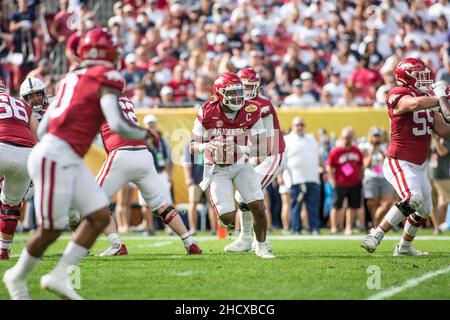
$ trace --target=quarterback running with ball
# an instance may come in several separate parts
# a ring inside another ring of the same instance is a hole
[[[276,111],[270,100],[259,93],[261,85],[259,75],[251,68],[245,68],[240,70],[237,74],[243,82],[245,89],[245,98],[248,103],[256,105],[261,111],[261,117],[266,131],[267,141],[267,158],[260,157],[254,162],[257,164],[254,169],[260,179],[261,189],[264,190],[282,171],[286,163],[285,148],[285,142],[280,127]],[[248,207],[243,201],[243,199],[239,192],[236,192],[235,197],[238,202],[238,205],[241,212],[240,217],[240,233],[238,237],[235,241],[224,248],[225,252],[240,252],[253,250],[256,246],[256,240],[253,236],[253,217]],[[266,240],[266,246],[269,251],[272,251],[270,243]]]
[[[256,241],[255,254],[262,258],[275,258],[265,246],[267,227],[267,223],[260,180],[248,158],[253,157],[264,157],[266,149],[265,130],[260,114],[260,108],[253,103],[245,101],[245,89],[241,80],[236,74],[229,72],[223,72],[216,79],[213,86],[215,101],[205,103],[199,110],[194,124],[191,148],[192,153],[205,152],[205,163],[204,178],[200,185],[204,191],[209,185],[211,203],[221,222],[229,226],[234,223],[236,210],[233,193],[234,186],[242,197],[241,203],[245,203],[253,215]]]

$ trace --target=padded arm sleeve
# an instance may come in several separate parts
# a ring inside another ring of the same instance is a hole
[[[118,103],[118,99],[116,95],[112,93],[107,93],[100,98],[100,103],[103,113],[108,124],[112,131],[127,139],[146,139],[148,136],[148,132],[144,129],[125,119]]]

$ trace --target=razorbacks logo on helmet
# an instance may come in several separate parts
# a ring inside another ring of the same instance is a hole
[[[259,76],[254,69],[250,68],[244,68],[237,72],[237,76],[241,79],[245,87],[245,98],[248,100],[253,99],[258,95],[258,91],[260,87],[260,78]]]
[[[216,96],[221,104],[224,105],[233,111],[237,111],[241,109],[245,102],[244,86],[240,78],[236,74],[229,72],[222,72],[214,82],[213,91]]]
[[[106,29],[98,28],[94,28],[86,33],[86,34],[80,41],[78,48],[78,54],[81,60],[103,61],[105,62],[114,63],[118,54],[117,45],[114,43],[112,35]]]
[[[431,78],[431,71],[428,67],[422,60],[414,58],[405,58],[399,62],[395,70],[396,79],[398,84],[405,87],[408,87],[414,91],[422,93],[428,93],[431,89],[431,85],[433,84],[433,80]]]

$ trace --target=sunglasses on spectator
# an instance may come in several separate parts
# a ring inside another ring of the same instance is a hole
[[[297,123],[293,125],[297,127],[299,127],[297,126],[303,127],[306,125],[303,123]]]

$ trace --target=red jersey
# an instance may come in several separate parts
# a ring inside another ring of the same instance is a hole
[[[177,102],[183,102],[187,97],[189,87],[193,85],[192,84],[191,81],[187,79],[180,82],[176,80],[172,79],[170,80],[169,80],[167,84],[173,89],[173,97],[176,103]]]
[[[101,127],[101,135],[103,143],[105,149],[108,154],[112,151],[118,148],[126,146],[146,146],[146,142],[143,140],[127,140],[111,130],[106,120]],[[134,110],[134,106],[131,100],[127,97],[121,96],[119,100],[119,104],[122,110],[123,115],[129,120],[134,123],[138,123]]]
[[[414,163],[420,165],[425,162],[430,146],[434,113],[430,110],[424,110],[412,112],[407,112],[400,115],[394,115],[394,109],[398,102],[402,97],[407,95],[412,96],[424,96],[427,94],[419,94],[408,88],[396,86],[387,93],[386,98],[390,122],[390,142],[386,154],[389,157]]]
[[[261,118],[265,118],[272,115],[273,127],[273,135],[268,135],[273,136],[273,140],[270,154],[274,155],[285,152],[285,143],[283,135],[281,131],[277,114],[275,109],[273,105],[269,99],[258,94],[255,98],[250,100],[253,103],[260,107],[261,111]]]
[[[261,115],[260,108],[250,101],[245,101],[244,105],[237,113],[234,119],[229,119],[222,110],[220,104],[217,100],[216,102],[206,102],[198,111],[196,123],[193,132],[197,137],[202,137],[202,142],[208,142],[217,137],[233,137],[234,142],[238,145],[246,145],[248,140],[249,133],[248,130],[255,129],[262,132],[264,129],[261,119]],[[213,163],[214,161],[212,155],[206,150],[205,155],[206,163]],[[242,157],[242,153],[234,152],[234,164]]]
[[[0,142],[11,143],[26,147],[33,147],[36,143],[35,139],[31,131],[29,122],[32,114],[32,109],[23,99],[16,98],[4,93],[0,93]]]
[[[327,161],[328,165],[335,169],[335,173],[336,185],[341,186],[347,187],[354,186],[362,182],[362,178],[361,171],[363,164],[363,156],[360,150],[357,147],[353,146],[347,150],[342,147],[336,147],[331,150]]]
[[[105,120],[100,104],[99,89],[104,86],[113,88],[122,91],[124,85],[124,81],[120,73],[112,67],[101,65],[98,65],[76,70],[67,74],[58,84],[56,91],[56,106],[51,115],[47,132],[64,140],[71,145],[75,152],[82,157],[86,154],[99,129]]]

